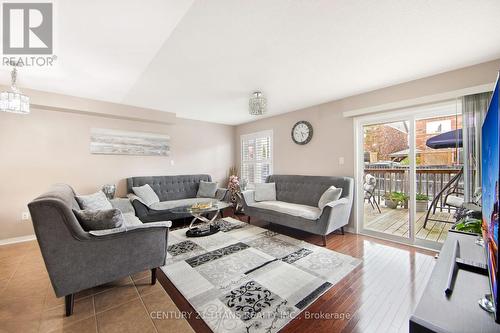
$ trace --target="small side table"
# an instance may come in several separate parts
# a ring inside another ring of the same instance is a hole
[[[236,192],[237,201],[235,202],[234,209],[234,216],[239,220],[244,222],[246,222],[242,220],[242,217],[246,216],[243,207],[243,197],[240,191],[237,194]],[[245,221],[248,223],[249,221],[250,220]],[[248,217],[247,217],[248,219],[250,218]]]

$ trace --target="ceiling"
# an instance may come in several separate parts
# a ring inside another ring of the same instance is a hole
[[[500,58],[500,1],[491,0],[376,0],[272,0],[163,0],[55,1],[55,41],[54,52],[58,58],[53,68],[23,67],[19,76],[19,85],[23,87],[151,108],[175,113],[180,117],[235,125],[257,119],[248,114],[248,99],[254,90],[261,90],[268,99],[268,116],[274,115],[462,67]],[[9,80],[9,69],[3,66],[0,76],[0,82],[6,84]]]

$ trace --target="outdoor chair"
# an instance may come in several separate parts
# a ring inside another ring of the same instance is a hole
[[[446,206],[453,209],[458,210],[462,208],[464,203],[464,196],[463,189],[460,185],[460,181],[463,175],[463,167],[456,175],[452,177],[449,181],[442,189],[434,198],[431,203],[426,214],[423,227],[425,229],[428,221],[432,221],[448,223],[455,223],[455,221],[451,221],[439,219],[431,218],[431,211],[433,216],[436,211],[438,205],[440,201]]]
[[[370,174],[366,174],[365,179],[365,181],[363,185],[364,193],[364,199],[368,201],[372,207],[372,209],[378,208],[377,209],[380,214],[382,212],[381,211],[374,194],[376,187],[377,182],[376,178],[372,175]]]

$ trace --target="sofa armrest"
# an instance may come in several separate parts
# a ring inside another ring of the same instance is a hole
[[[347,205],[349,201],[348,200],[347,198],[343,198],[333,201],[330,202],[325,205],[326,206],[333,208],[338,207],[343,205]]]
[[[139,218],[145,217],[148,215],[149,209],[139,198],[134,195],[129,194],[128,196],[130,200],[135,211],[136,216]]]
[[[330,233],[339,228],[344,226],[348,224],[351,210],[351,202],[346,198],[341,198],[341,199],[327,203],[323,210],[321,217],[325,224],[323,228],[325,235]]]
[[[229,201],[229,190],[226,188],[217,188],[216,194],[215,195],[215,199],[216,199],[220,201],[225,201],[225,202]]]
[[[243,206],[245,210],[248,206],[252,206],[255,202],[255,190],[246,190],[241,192],[243,200]]]
[[[119,236],[120,235],[126,235],[126,233],[138,230],[152,229],[154,228],[167,229],[171,227],[172,223],[171,221],[162,221],[160,222],[150,222],[148,223],[121,227],[117,228],[100,230],[89,231],[89,234],[93,236],[99,237],[99,238],[111,235]]]

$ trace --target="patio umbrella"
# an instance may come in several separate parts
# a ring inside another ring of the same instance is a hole
[[[434,149],[451,148],[462,147],[462,129],[457,129],[452,131],[451,131],[440,134],[430,138],[426,141],[426,145],[431,148]]]

